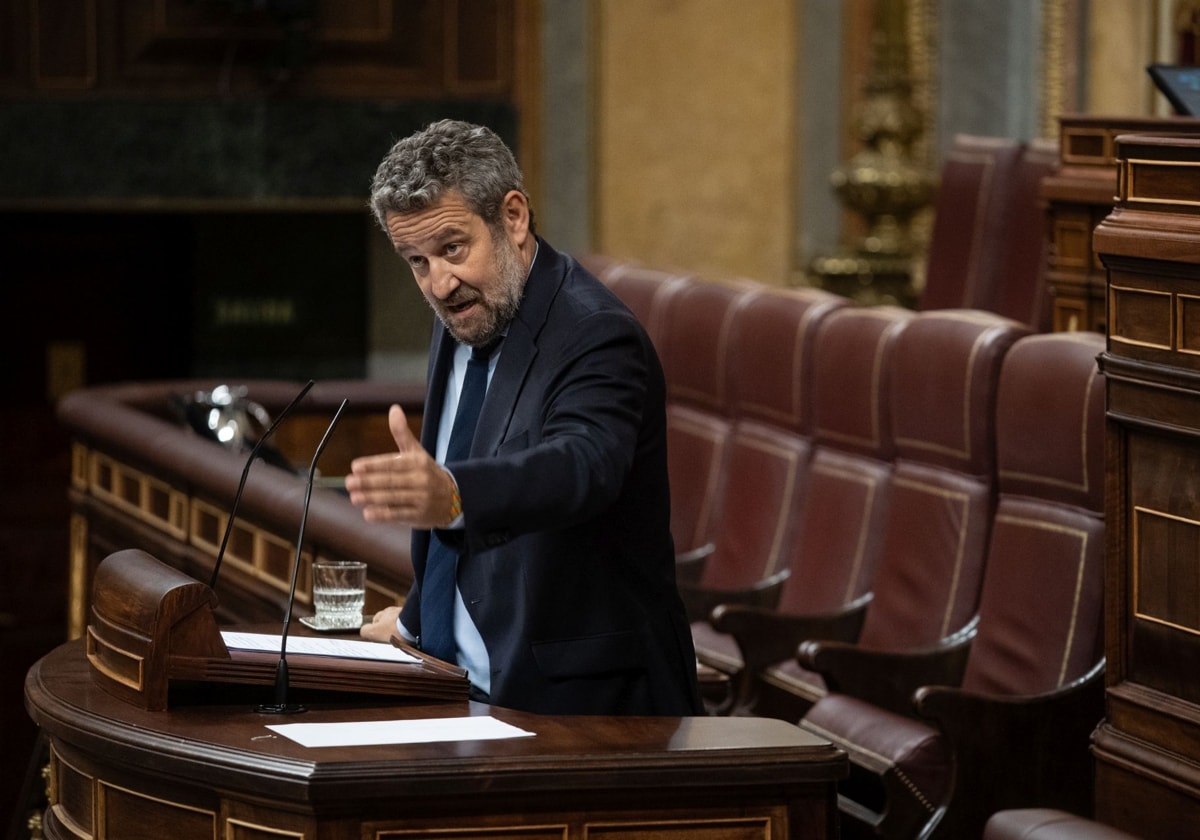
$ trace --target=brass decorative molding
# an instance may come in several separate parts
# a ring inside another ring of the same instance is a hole
[[[928,115],[919,109],[913,74],[913,51],[914,31],[927,42],[929,13],[923,0],[877,0],[874,10],[869,71],[853,131],[864,147],[833,172],[830,180],[841,203],[864,218],[865,232],[854,245],[812,258],[807,271],[825,289],[863,302],[913,306],[919,296],[912,278],[921,250],[913,235],[914,216],[930,206],[938,179],[927,162],[927,146],[917,146],[928,126]],[[925,96],[933,90],[928,51],[920,51]]]

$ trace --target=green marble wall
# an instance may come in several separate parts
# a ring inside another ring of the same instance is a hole
[[[0,201],[79,200],[94,202],[153,199],[252,201],[366,198],[370,177],[393,141],[438,118],[455,117],[488,124],[515,147],[516,119],[512,106],[495,103],[308,101],[60,101],[0,103]]]

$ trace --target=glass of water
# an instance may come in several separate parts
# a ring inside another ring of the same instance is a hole
[[[366,564],[362,562],[321,560],[313,563],[312,570],[313,600],[316,622],[328,628],[356,629],[362,625],[365,599]]]

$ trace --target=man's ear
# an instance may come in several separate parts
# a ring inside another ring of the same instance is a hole
[[[520,190],[510,190],[502,200],[501,209],[501,218],[506,231],[518,248],[524,248],[530,234],[530,211],[527,197]]]

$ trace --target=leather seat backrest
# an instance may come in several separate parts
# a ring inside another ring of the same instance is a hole
[[[844,307],[829,314],[817,328],[813,378],[813,452],[805,489],[801,497],[796,537],[791,543],[789,567],[792,573],[782,586],[778,610],[799,614],[825,612],[842,607],[869,592],[880,550],[883,519],[886,514],[893,447],[890,413],[891,356],[898,336],[915,313],[896,307]]]
[[[893,355],[890,404],[896,456],[881,556],[859,643],[881,650],[903,650],[929,645],[962,629],[977,613],[990,526],[996,502],[995,459],[996,402],[1002,362],[1015,341],[1031,332],[1023,325],[991,313],[974,310],[939,310],[921,313],[899,334]]]
[[[926,264],[926,276],[918,308],[924,310],[951,308],[982,308],[990,292],[999,255],[1006,246],[998,232],[1008,196],[1011,177],[1022,147],[1018,140],[961,134],[956,136],[942,163],[939,185],[934,203],[934,216]]]
[[[971,645],[962,687],[966,690],[1007,694],[1033,694],[1053,690],[1085,674],[1103,655],[1104,470],[1104,383],[1095,358],[1105,347],[1103,335],[1081,332],[1034,335],[1019,340],[1004,359],[997,402],[997,466],[999,499],[991,534],[976,636]]]
[[[649,335],[660,355],[662,351],[663,329],[663,316],[668,307],[669,297],[688,281],[687,275],[673,273],[645,267],[634,263],[603,261],[593,257],[590,261],[582,263],[594,272],[632,311]]]
[[[1039,332],[1050,332],[1052,325],[1052,307],[1045,280],[1049,238],[1046,202],[1041,196],[1041,180],[1058,168],[1059,150],[1057,139],[1037,138],[1025,145],[1014,167],[999,229],[991,235],[1003,245],[996,256],[997,271],[990,284],[973,306],[1013,318]]]
[[[726,372],[732,419],[711,530],[715,548],[700,579],[703,586],[725,589],[749,586],[786,568],[794,532],[798,500],[803,490],[810,455],[811,389],[817,327],[826,316],[850,301],[817,289],[773,290],[762,288],[741,301],[734,314],[729,337]]]
[[[751,287],[689,278],[678,285],[663,302],[659,351],[667,383],[668,465],[672,496],[671,527],[678,551],[690,550],[709,542],[732,422],[727,370],[730,358],[729,345],[735,313],[749,296]]]
[[[817,327],[831,312],[852,304],[848,299],[813,288],[777,289],[762,287],[748,297],[738,309],[732,325],[727,374],[727,391],[732,397],[732,412],[738,422],[757,421],[808,438],[812,432],[811,388],[815,365]]]

